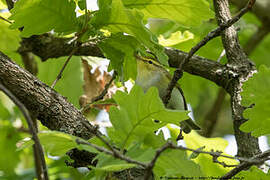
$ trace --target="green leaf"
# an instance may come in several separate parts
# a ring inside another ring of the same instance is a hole
[[[143,145],[149,148],[152,148],[157,149],[164,145],[166,142],[164,138],[163,130],[162,132],[161,130],[158,134],[158,135],[149,132],[145,137],[143,141]],[[175,137],[174,141],[176,139]]]
[[[15,114],[13,110],[14,107],[14,103],[2,92],[0,92],[0,111],[1,117],[0,115],[0,120],[9,120],[9,118]]]
[[[168,58],[164,52],[164,48],[158,44],[157,39],[143,24],[143,14],[134,9],[126,9],[123,5],[121,0],[104,0],[98,2],[99,8],[100,9],[96,15],[91,22],[97,29],[104,28],[114,33],[126,33],[133,36],[137,38],[137,40],[145,46],[156,55],[161,63],[166,64]]]
[[[162,35],[166,38],[170,37],[172,33],[179,31],[184,32],[184,31],[188,31],[193,34],[193,38],[187,39],[186,41],[182,41],[178,43],[173,45],[172,47],[183,51],[187,51],[187,52],[198,43],[212,30],[216,28],[216,23],[211,21],[204,22],[199,26],[188,28],[181,27],[180,25],[172,21],[165,19],[149,19],[149,28],[154,34],[158,36]],[[223,47],[219,45],[222,44],[221,39],[219,38],[215,38],[209,42],[195,54],[214,60],[217,60],[221,53],[223,49]],[[224,57],[222,60],[225,59]]]
[[[214,13],[211,11],[210,6],[208,2],[204,0],[183,0],[179,1],[175,0],[165,0],[167,1],[161,0],[123,0],[124,5],[129,8],[134,8],[138,9],[145,14],[145,18],[164,18],[172,20],[176,22],[185,26],[193,26],[198,25],[203,21],[213,17]]]
[[[55,87],[56,91],[57,91],[67,98],[67,100],[77,107],[79,107],[79,98],[83,93],[83,81],[81,65],[81,61],[79,57],[72,57],[72,58],[67,66],[64,71],[63,74],[62,78],[58,81]],[[38,78],[45,83],[49,85],[51,85],[56,78],[62,67],[67,58],[68,57],[61,57],[63,58],[54,59],[50,59],[46,62],[42,62],[38,61],[38,70],[39,68]]]
[[[239,178],[240,179],[245,179],[250,180],[254,179],[263,180],[269,180],[270,178],[270,174],[268,173],[264,173],[262,170],[255,166],[252,166],[249,170],[243,171],[242,171],[235,176],[235,179]]]
[[[252,52],[250,59],[254,60],[255,63],[257,67],[258,67],[263,64],[269,67],[270,67],[270,61],[269,61],[264,57],[268,57],[269,56],[270,40],[270,36],[266,36],[260,44],[261,45],[257,47],[254,52]],[[248,37],[250,37],[249,35]]]
[[[190,132],[192,133],[186,134],[184,136],[184,140],[187,147],[193,149],[197,149],[202,147],[205,146],[204,151],[210,152],[211,150],[224,152],[224,151],[228,144],[228,142],[222,138],[206,138],[199,135],[194,131]],[[221,176],[228,172],[228,171],[232,169],[233,168],[225,168],[221,165],[216,163],[213,163],[212,156],[211,156],[207,154],[201,154],[203,153],[199,154],[197,158],[193,160],[195,162],[199,164],[202,171],[204,175],[211,176]],[[234,165],[239,163],[235,160],[229,159],[227,158],[219,157],[218,160],[224,162],[229,165]],[[179,132],[179,130],[171,127],[169,127],[171,134],[174,134],[171,136],[177,136]],[[193,152],[188,152],[189,157],[192,153]]]
[[[19,30],[10,29],[9,27],[9,23],[6,22],[2,20],[0,20],[0,50],[14,61],[20,65],[22,65],[21,58],[17,52],[16,52],[20,45],[21,37],[20,39],[20,34]],[[5,18],[8,18],[9,14],[10,13],[0,13],[0,17],[1,16]]]
[[[139,51],[140,47],[140,44],[134,37],[118,33],[104,40],[99,43],[99,46],[105,55],[106,57],[110,59],[110,63],[109,70],[113,69],[117,71],[119,75],[121,75],[124,77],[123,80],[126,81],[130,78],[135,79],[137,74],[137,62],[134,56],[135,52]]]
[[[15,151],[19,151],[29,147],[35,144],[33,140],[31,138],[27,137],[28,138],[25,138],[21,140],[18,142],[17,143],[17,150]]]
[[[75,141],[78,137],[77,137],[67,134],[55,131],[49,131],[47,132],[42,132],[38,134],[39,137],[42,144],[49,153],[54,156],[62,156],[67,152],[72,149],[76,147],[77,145]]]
[[[172,33],[169,38],[165,39],[163,35],[160,35],[159,37],[159,41],[161,45],[166,46],[166,47],[175,45],[189,40],[194,38],[194,36],[191,32],[187,31],[186,30],[183,34],[181,31],[177,31],[173,33]]]
[[[244,113],[244,117],[248,118],[249,120],[240,127],[241,130],[247,132],[251,132],[253,136],[259,137],[259,136],[267,134],[270,134],[270,129],[269,125],[270,121],[270,94],[269,90],[270,84],[270,69],[263,65],[259,67],[259,73],[253,75],[248,81],[244,83],[243,87],[243,91],[241,94],[243,98],[242,102],[244,106],[250,106],[250,105],[255,103],[255,106],[251,108],[246,109]]]
[[[155,150],[153,148],[149,148],[143,149],[142,148],[140,144],[136,144],[129,149],[128,150],[125,155],[129,157],[134,160],[135,160],[142,162],[146,162],[144,163],[150,162],[153,158],[155,154]]]
[[[4,174],[8,175],[13,174],[15,173],[15,169],[16,167],[20,161],[20,152],[16,152],[16,142],[18,142],[21,138],[18,132],[13,128],[11,123],[9,121],[1,120],[0,123],[0,140],[1,138],[0,145],[0,154],[1,152],[0,161],[0,169]]]
[[[7,8],[6,1],[5,0],[1,0],[0,3],[0,10],[5,9]]]
[[[121,149],[127,148],[132,142],[142,141],[148,133],[152,133],[168,123],[172,123],[178,125],[180,121],[187,119],[187,112],[180,110],[170,110],[165,108],[160,98],[159,97],[157,88],[153,87],[148,90],[145,95],[140,87],[135,85],[129,94],[119,91],[115,94],[114,98],[117,103],[120,107],[111,107],[109,113],[111,122],[115,130],[113,137],[118,137],[114,140],[120,144]],[[159,120],[161,123],[155,123],[154,120]]]
[[[185,151],[175,150],[169,149],[164,152],[161,155],[158,159],[154,167],[154,173],[156,177],[160,178],[165,176],[170,177],[181,177],[181,176],[193,178],[195,179],[201,176],[202,176],[202,174],[198,165],[192,161],[188,159]]]
[[[15,29],[23,27],[22,36],[28,37],[32,35],[36,35],[44,33],[53,30],[60,33],[70,33],[75,31],[77,27],[76,16],[75,11],[76,5],[74,1],[70,0],[21,0],[16,3],[14,7],[11,11],[12,15],[10,19],[15,21],[11,26],[11,28]]]

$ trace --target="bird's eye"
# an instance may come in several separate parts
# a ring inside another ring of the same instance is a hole
[[[153,64],[153,62],[149,60],[148,62],[149,64]]]

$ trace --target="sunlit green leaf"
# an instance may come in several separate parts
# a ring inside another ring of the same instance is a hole
[[[228,143],[227,141],[221,138],[206,138],[199,135],[194,131],[190,132],[192,133],[186,134],[184,136],[184,141],[188,148],[197,149],[202,147],[204,146],[206,147],[202,150],[205,151],[210,152],[211,150],[224,152],[225,148],[227,147]],[[213,163],[212,156],[205,154],[200,153],[197,158],[192,160],[200,165],[201,171],[202,171],[204,175],[211,176],[221,176],[233,168],[225,168],[221,165],[216,163]],[[229,165],[235,165],[239,163],[235,160],[229,159],[227,158],[219,157],[218,160],[225,163]],[[177,136],[180,130],[170,127],[171,134],[175,134],[172,136]],[[192,152],[188,152],[189,156]]]
[[[5,9],[7,8],[6,1],[5,0],[1,0],[0,3],[0,10]]]
[[[171,46],[175,45],[179,43],[181,43],[188,40],[193,39],[194,35],[188,31],[185,31],[183,34],[181,31],[177,31],[177,32],[172,33],[170,37],[165,39],[163,35],[160,35],[159,38],[159,43],[164,46]]]
[[[20,45],[21,37],[20,39],[20,34],[19,30],[10,29],[9,27],[9,23],[6,22],[0,19],[0,50],[14,61],[20,65],[22,64],[20,60],[20,56],[16,52]],[[10,13],[0,13],[0,17],[1,16],[5,18],[8,18],[9,14]]]
[[[124,5],[129,8],[134,8],[138,9],[143,12],[147,19],[148,18],[165,18],[173,20],[181,24],[186,26],[199,25],[203,20],[207,20],[215,15],[214,14],[210,9],[210,6],[208,2],[204,0],[183,0],[179,1],[175,0],[123,0]]]
[[[76,16],[75,11],[76,5],[74,1],[70,0],[21,0],[16,3],[14,7],[11,11],[12,15],[10,19],[16,21],[10,26],[14,29],[23,27],[22,36],[28,37],[35,34],[36,35],[44,33],[53,30],[56,32],[65,33],[75,32],[76,28]]]

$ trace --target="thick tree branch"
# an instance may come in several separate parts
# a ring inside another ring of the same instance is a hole
[[[69,43],[71,39],[69,38],[58,38],[48,34],[37,36],[33,36],[29,38],[25,39],[21,42],[21,46],[18,51],[21,52],[31,52],[36,55],[40,57],[44,62],[49,58],[55,58],[64,56],[68,56],[71,52],[75,45],[73,43]],[[225,88],[228,83],[227,77],[220,74],[220,72],[226,71],[227,67],[226,67],[215,61],[204,58],[197,56],[193,56],[189,61],[189,62],[184,65],[183,70],[194,75],[197,75],[216,83],[216,84]],[[81,45],[78,49],[73,55],[86,56],[105,57],[101,51],[95,42],[89,42]],[[165,52],[169,57],[169,62],[170,66],[174,67],[178,67],[181,62],[182,62],[187,55],[187,53],[176,49],[170,48],[165,48]]]
[[[56,130],[84,138],[84,139],[88,139],[93,136],[81,122],[88,122],[85,118],[73,105],[68,102],[66,98],[62,96],[45,84],[40,81],[34,76],[27,71],[21,68],[13,62],[5,55],[0,51],[0,82],[10,91],[23,103],[33,116],[37,117],[41,122],[45,126],[52,130]]]
[[[249,60],[247,56],[244,52],[239,43],[236,30],[232,25],[231,27],[225,30],[222,34],[222,40],[224,48],[225,48],[228,61],[228,66],[235,70],[236,74],[233,75],[231,81],[231,86],[229,92],[231,96],[231,103],[234,126],[235,135],[238,147],[238,156],[245,157],[252,157],[260,152],[258,141],[258,138],[252,137],[250,133],[245,133],[240,131],[239,127],[246,121],[243,117],[243,113],[244,109],[241,105],[241,98],[240,93],[242,90],[242,85],[256,71],[253,63]],[[216,14],[216,18],[219,24],[221,24],[231,19],[231,16],[229,8],[228,0],[214,0],[214,5]]]
[[[203,131],[203,135],[207,137],[210,137],[213,129],[217,121],[218,115],[221,108],[220,108],[223,101],[225,97],[225,91],[222,89],[220,89],[217,96],[216,100],[204,119],[204,121],[202,127]],[[270,22],[266,21],[268,22],[263,22],[263,25],[250,37],[248,41],[244,46],[244,50],[247,55],[250,55],[270,32]]]
[[[184,59],[179,65],[179,66],[175,71],[173,77],[168,86],[166,96],[164,96],[163,101],[165,105],[168,104],[169,101],[171,97],[171,93],[173,89],[177,83],[180,78],[182,77],[183,73],[183,66],[187,63],[188,63],[190,59],[197,51],[211,40],[216,37],[220,35],[225,30],[227,30],[236,22],[247,12],[251,9],[255,2],[255,0],[250,0],[248,4],[244,8],[240,10],[238,14],[232,18],[230,17],[227,19],[219,23],[219,27],[218,27],[210,32],[198,43],[193,47],[191,49],[188,54]]]
[[[50,58],[56,58],[65,56],[69,56],[72,51],[76,46],[76,41],[71,41],[74,39],[72,38],[59,38],[47,33],[48,34],[38,35],[40,36],[35,35],[30,37],[31,38],[24,38],[21,43],[21,47],[18,50],[18,52],[31,52],[41,58],[42,61],[45,61]],[[81,45],[75,53],[74,51],[74,55],[85,56],[89,56],[104,57],[104,56],[100,49],[98,48],[97,43],[93,42],[89,42]]]

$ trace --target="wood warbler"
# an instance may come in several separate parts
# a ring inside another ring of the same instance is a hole
[[[157,87],[161,99],[165,96],[167,92],[166,91],[169,84],[171,80],[171,76],[167,70],[160,64],[156,61],[155,60],[142,57],[137,57],[137,77],[135,83],[142,87],[145,92],[151,87],[153,86]],[[171,94],[171,97],[168,103],[167,108],[171,109],[182,110],[187,110],[187,108],[185,100],[181,93],[181,89],[178,83],[175,88],[173,90]],[[190,118],[186,120],[181,122],[181,128],[185,133],[189,133],[192,130],[200,130],[200,126],[196,125]]]

